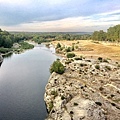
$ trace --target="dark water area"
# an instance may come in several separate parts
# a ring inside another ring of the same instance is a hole
[[[37,46],[33,49],[25,52],[21,54],[14,54],[9,57],[5,58],[0,68],[0,120],[43,120],[45,119],[47,114],[46,107],[44,102],[44,98],[45,86],[47,83],[50,75],[49,70],[50,65],[58,58],[54,53],[53,55],[54,50],[53,48],[51,49],[47,48],[43,45],[39,46]]]

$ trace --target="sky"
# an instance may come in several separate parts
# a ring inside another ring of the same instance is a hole
[[[26,32],[24,31],[31,32],[92,32],[96,30],[102,30],[106,31],[109,27],[114,26],[118,24],[120,24],[120,0],[0,0],[0,27],[2,30],[13,31],[19,31]]]

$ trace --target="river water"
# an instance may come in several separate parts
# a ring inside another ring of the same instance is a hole
[[[54,48],[50,49],[45,47],[44,45],[40,45],[31,50],[29,50],[21,54],[13,54],[11,57],[5,58],[0,68],[0,120],[43,120],[45,119],[47,114],[46,109],[46,107],[43,99],[44,99],[45,86],[47,83],[50,75],[49,70],[50,65],[58,58],[54,53]]]

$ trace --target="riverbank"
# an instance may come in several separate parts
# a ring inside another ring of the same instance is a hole
[[[75,120],[79,119],[90,120],[104,120],[108,119],[111,120],[115,120],[113,119],[119,120],[120,116],[120,100],[119,96],[120,92],[120,78],[120,65],[119,61],[109,60],[104,59],[100,57],[97,59],[90,58],[85,57],[87,58],[82,58],[81,60],[69,59],[71,61],[67,63],[68,59],[64,59],[61,61],[64,65],[66,70],[64,74],[60,75],[56,73],[54,73],[51,75],[47,85],[46,86],[45,90],[46,90],[45,94],[44,99],[46,103],[49,114],[47,120],[61,120],[59,119],[68,120]]]
[[[5,48],[1,47],[0,50],[1,55],[4,57],[4,56],[8,56],[9,54],[16,53],[20,53],[27,49],[31,49],[34,48],[34,45],[31,44],[27,42],[19,42],[21,43],[17,43],[13,44],[13,47],[11,48]]]

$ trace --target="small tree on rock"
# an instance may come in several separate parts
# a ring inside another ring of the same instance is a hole
[[[65,69],[64,65],[59,61],[61,60],[57,60],[55,61],[54,61],[50,68],[50,73],[51,73],[55,72],[59,74],[63,74],[65,70]]]

